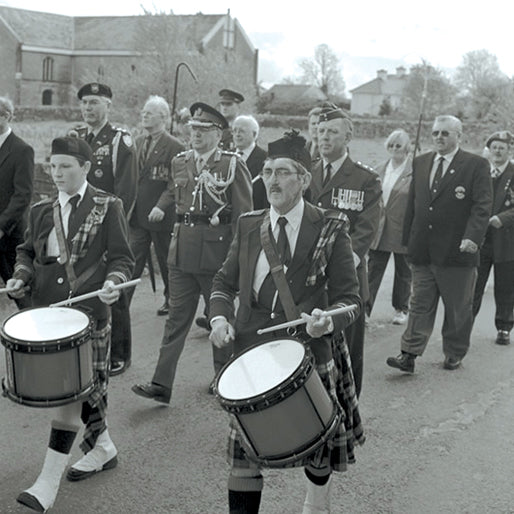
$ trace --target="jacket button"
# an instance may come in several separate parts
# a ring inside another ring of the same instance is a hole
[[[64,279],[62,277],[58,277],[60,278],[57,278],[57,282],[58,284],[62,284],[64,283]]]
[[[320,202],[318,202],[318,207],[322,207],[322,203]]]
[[[433,207],[431,205],[429,208],[429,211],[433,211]]]
[[[428,225],[428,228],[431,230],[432,229],[432,225],[430,225],[432,224]]]

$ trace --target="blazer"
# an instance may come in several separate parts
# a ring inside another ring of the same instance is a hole
[[[492,211],[492,216],[498,216],[502,223],[501,228],[495,228],[489,225],[487,236],[491,238],[493,247],[493,262],[503,262],[514,261],[514,166],[510,161],[506,168],[502,174],[497,180],[497,185],[493,180],[494,197]]]
[[[481,157],[459,149],[454,157],[441,181],[437,194],[432,195],[429,185],[429,179],[436,152],[430,152],[417,157],[413,162],[413,173],[407,208],[403,242],[408,245],[408,256],[413,264],[426,265],[432,264],[440,266],[477,266],[479,262],[479,252],[473,254],[459,251],[459,247],[463,239],[470,239],[478,245],[482,244],[487,228],[492,206],[492,186],[489,162]]]
[[[403,227],[408,201],[408,197],[412,175],[412,159],[409,155],[404,169],[393,186],[387,204],[384,204],[380,217],[378,231],[370,249],[403,254],[407,254],[407,247],[402,244],[403,232]],[[387,160],[376,167],[376,171],[383,183],[385,172],[390,160]]]
[[[171,162],[173,157],[184,150],[183,144],[176,138],[165,131],[154,146],[143,167],[139,170],[138,189],[135,208],[131,218],[131,225],[135,225],[150,231],[163,231],[171,233],[175,219],[175,208],[174,204],[168,206],[165,211],[165,217],[159,222],[149,222],[148,215],[152,208],[156,206],[161,195],[166,188],[171,174]],[[142,135],[136,138],[136,147],[137,161],[139,161],[146,137]]]
[[[34,162],[34,149],[20,138],[11,132],[0,148],[0,229],[8,236],[12,236],[13,240],[18,240],[23,237],[23,233],[26,225],[26,215],[31,199],[33,188]]]
[[[263,165],[267,157],[267,152],[259,146],[255,146],[255,147],[246,160],[246,164],[252,177],[252,189],[253,207],[257,210],[269,207],[266,190],[262,179],[259,174],[262,171]]]

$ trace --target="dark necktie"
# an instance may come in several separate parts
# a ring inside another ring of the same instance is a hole
[[[332,167],[331,163],[328,163],[325,168],[324,174],[323,187],[325,187],[329,182],[331,178]]]
[[[497,168],[493,168],[495,169],[491,170],[491,175],[492,179],[496,179],[497,178],[501,175],[501,171]]]
[[[287,218],[280,216],[277,222],[280,228],[277,243],[277,247],[279,255],[281,261],[285,266],[289,266],[291,259],[291,253],[288,239],[285,227],[287,223]]]
[[[444,157],[440,157],[439,159],[439,163],[435,173],[434,178],[432,182],[432,192],[433,194],[437,193],[438,187],[443,175],[443,169]]]
[[[76,214],[77,208],[78,203],[80,199],[80,195],[76,194],[68,200],[68,202],[71,206],[71,210],[68,219],[68,236],[69,236],[73,226],[73,222]]]
[[[150,148],[151,144],[152,138],[151,136],[147,136],[145,139],[142,150],[140,156],[139,163],[139,169],[141,170],[144,166],[145,165],[148,158]]]
[[[85,139],[87,143],[91,146],[92,143],[94,138],[94,134],[92,131],[88,133]]]

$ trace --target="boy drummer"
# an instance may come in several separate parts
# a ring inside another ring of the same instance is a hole
[[[109,436],[106,418],[110,344],[110,305],[118,299],[120,292],[112,287],[131,279],[134,261],[127,238],[127,227],[121,200],[88,184],[86,178],[92,162],[91,149],[85,141],[70,136],[52,140],[51,169],[52,178],[59,192],[56,200],[45,200],[32,207],[24,243],[18,247],[14,275],[6,284],[11,296],[19,299],[29,288],[34,306],[42,306],[91,291],[103,290],[97,297],[76,304],[91,316],[94,322],[92,336],[95,379],[95,387],[84,402],[76,402],[57,408],[52,422],[49,443],[42,471],[34,484],[18,496],[17,501],[38,512],[44,512],[53,506],[75,437],[79,429],[80,419],[85,424],[84,439],[80,446],[85,455],[67,471],[67,479],[73,481],[82,480],[97,472],[115,467],[117,463],[117,450]]]

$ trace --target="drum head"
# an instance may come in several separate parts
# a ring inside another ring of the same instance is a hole
[[[271,390],[289,378],[299,367],[305,356],[305,349],[301,343],[293,339],[285,339],[267,342],[244,352],[225,368],[218,381],[217,388],[219,395],[228,400],[240,400],[261,395]]]
[[[60,340],[67,338],[79,333],[88,327],[90,321],[88,316],[83,312],[79,310],[67,307],[43,307],[39,308],[27,309],[15,314],[6,320],[3,327],[3,332],[8,338],[18,340],[25,342],[42,342]]]

